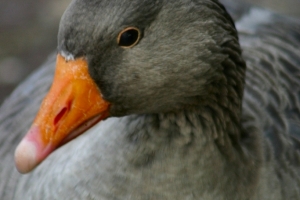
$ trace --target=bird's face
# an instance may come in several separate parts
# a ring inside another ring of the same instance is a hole
[[[71,4],[63,16],[61,22],[58,37],[58,53],[56,71],[53,85],[44,101],[38,114],[30,130],[16,151],[16,161],[18,169],[22,172],[30,171],[58,147],[72,139],[97,122],[109,116],[122,116],[132,114],[146,114],[166,112],[171,112],[211,101],[210,97],[216,90],[216,85],[226,83],[222,62],[229,56],[223,53],[222,43],[233,41],[237,42],[236,35],[231,35],[235,30],[230,20],[222,15],[226,12],[219,4],[212,0],[184,1],[145,0],[139,1],[125,0],[121,1],[113,0],[93,0],[89,1],[75,0]]]
[[[207,86],[221,75],[221,63],[225,56],[221,54],[221,50],[217,48],[215,39],[210,30],[217,24],[204,20],[210,15],[210,10],[205,9],[205,6],[197,5],[198,9],[191,3],[176,1],[151,0],[135,1],[124,0],[120,1],[96,0],[87,2],[80,0],[73,2],[62,18],[58,39],[58,51],[66,57],[81,58],[86,59],[90,75],[97,85],[104,99],[111,103],[110,114],[116,116],[131,114],[167,112],[180,109],[191,101],[190,97],[197,96],[205,97],[208,90]]]

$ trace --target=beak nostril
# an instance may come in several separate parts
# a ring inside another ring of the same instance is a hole
[[[64,107],[57,115],[54,120],[54,125],[58,125],[57,124],[62,118],[64,116],[68,109],[67,107]]]

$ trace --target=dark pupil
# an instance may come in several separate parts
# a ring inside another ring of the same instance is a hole
[[[120,41],[119,40],[119,45],[124,46],[130,46],[134,44],[137,40],[139,36],[138,34],[139,34],[137,30],[131,29],[133,30],[128,30],[121,34]]]

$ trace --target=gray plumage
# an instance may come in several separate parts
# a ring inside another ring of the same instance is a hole
[[[300,141],[300,24],[297,20],[277,15],[265,10],[229,0],[222,1],[236,22],[239,34],[239,42],[232,21],[221,5],[216,0],[158,1],[149,0],[135,1],[95,0],[91,1],[75,0],[63,17],[60,27],[58,51],[68,52],[77,56],[86,55],[89,59],[90,72],[107,100],[113,102],[111,113],[115,116],[99,123],[84,134],[57,150],[30,174],[20,176],[14,167],[13,152],[17,144],[26,132],[37,111],[40,102],[51,84],[54,68],[54,56],[13,92],[0,109],[0,199],[129,199],[150,199],[261,200],[300,199],[300,159],[299,155]],[[115,35],[129,24],[139,27],[144,30],[142,40],[133,49],[122,49],[116,45]]]

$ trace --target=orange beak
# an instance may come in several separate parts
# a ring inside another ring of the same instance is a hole
[[[15,154],[15,158],[16,166],[19,172],[24,173],[30,172],[50,154],[56,149],[82,133],[96,123],[108,117],[109,103],[104,100],[101,96],[101,93],[94,81],[91,78],[88,72],[88,66],[87,62],[83,57],[72,61],[67,61],[59,54],[57,58],[56,70],[52,87],[42,103],[39,111],[30,129],[17,148]]]

